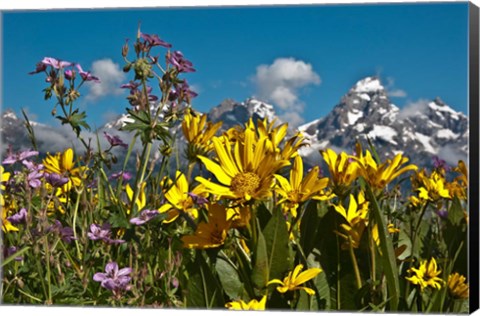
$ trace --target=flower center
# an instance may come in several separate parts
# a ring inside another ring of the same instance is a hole
[[[251,195],[256,192],[260,184],[260,179],[258,175],[254,173],[250,172],[245,172],[247,173],[242,173],[235,176],[232,180],[231,185],[231,189],[236,195],[243,196],[246,194]]]

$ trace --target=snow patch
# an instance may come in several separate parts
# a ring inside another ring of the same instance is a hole
[[[454,139],[458,138],[459,134],[454,133],[454,132],[449,129],[442,129],[438,131],[436,135],[439,138],[450,139]]]
[[[363,112],[357,111],[356,112],[358,113],[349,112],[347,113],[348,123],[349,125],[353,125],[359,118],[363,117]]]
[[[359,132],[363,132],[365,128],[366,124],[364,123],[359,123],[361,124],[357,124],[353,126],[353,129]]]
[[[357,96],[364,100],[368,101],[372,100],[371,99],[369,95],[365,93],[362,93]]]
[[[430,142],[431,141],[431,137],[428,136],[418,132],[415,132],[415,137],[423,146],[425,150],[426,151],[435,154],[437,154],[437,150],[434,149]]]
[[[397,136],[397,132],[392,128],[388,126],[381,125],[377,125],[373,124],[373,130],[372,130],[368,133],[368,137],[373,138],[379,138],[395,145],[399,145],[398,144],[392,137]]]

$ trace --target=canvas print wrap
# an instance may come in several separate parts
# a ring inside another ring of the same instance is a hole
[[[9,12],[3,14],[5,48],[4,99],[1,120],[1,259],[2,279],[0,290],[2,304],[194,309],[446,313],[469,313],[471,281],[469,277],[469,187],[470,123],[468,113],[468,16],[473,7],[465,3],[230,7],[124,10]],[[54,21],[68,21],[69,27],[61,30],[46,31]],[[18,33],[34,25],[31,42],[25,43]]]

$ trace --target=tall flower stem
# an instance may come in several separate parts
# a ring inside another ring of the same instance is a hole
[[[354,252],[353,243],[351,236],[347,236],[349,237],[349,251],[353,266],[356,280],[357,288],[358,289],[360,289],[362,286],[361,278],[359,269],[355,254]]]

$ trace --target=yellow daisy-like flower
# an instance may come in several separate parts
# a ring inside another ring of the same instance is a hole
[[[344,152],[338,154],[330,148],[325,150],[321,151],[322,156],[329,169],[330,177],[334,192],[343,193],[351,183],[356,180],[359,174],[359,167],[357,162],[352,160],[351,157]]]
[[[63,186],[63,190],[66,192],[71,190],[72,186],[77,187],[82,186],[83,174],[86,168],[84,167],[75,167],[74,156],[73,149],[69,148],[62,153],[57,153],[53,156],[47,153],[47,157],[43,160],[43,164],[45,168],[45,172],[50,173],[54,173],[62,175],[68,177],[69,181]]]
[[[316,294],[314,290],[304,286],[299,286],[302,284],[316,277],[323,270],[319,268],[311,268],[304,271],[300,273],[303,268],[303,264],[300,264],[295,267],[293,271],[290,271],[283,281],[278,279],[274,279],[268,282],[267,285],[274,284],[281,284],[276,288],[279,293],[284,293],[288,291],[300,290],[304,290],[307,294],[312,295]]]
[[[370,152],[367,149],[365,155],[361,154],[361,149],[359,146],[359,151],[356,156],[352,156],[359,164],[360,175],[367,181],[372,188],[380,189],[384,189],[386,185],[405,172],[418,169],[418,166],[411,164],[403,167],[401,166],[408,162],[408,158],[403,156],[402,154],[397,154],[392,160],[388,159],[385,163],[379,164],[374,160]]]
[[[189,145],[187,149],[187,157],[190,160],[196,160],[196,155],[205,155],[213,149],[213,146],[211,140],[221,126],[222,122],[215,123],[207,122],[207,114],[199,114],[190,109],[188,109],[182,122],[182,131]]]
[[[185,175],[179,171],[176,172],[176,183],[167,185],[169,188],[165,194],[165,197],[168,202],[158,209],[161,214],[167,212],[167,217],[162,223],[170,223],[176,220],[180,214],[180,212],[185,212],[194,218],[198,218],[198,211],[195,205],[195,201],[194,197],[206,198],[206,194],[202,185],[197,186],[190,191],[188,182]]]
[[[369,202],[365,198],[364,193],[360,191],[356,201],[352,194],[350,194],[349,204],[348,211],[341,205],[334,205],[335,210],[347,221],[347,224],[341,224],[340,226],[344,233],[341,233],[335,230],[335,233],[345,239],[345,243],[342,245],[342,249],[347,249],[350,244],[350,239],[353,248],[358,248],[360,243],[361,238],[365,229],[368,224],[368,212]]]
[[[319,167],[317,166],[311,169],[304,179],[303,176],[303,163],[302,159],[299,155],[294,158],[293,166],[290,172],[290,181],[280,175],[274,175],[278,182],[279,187],[276,188],[276,192],[282,197],[278,203],[285,203],[284,208],[286,210],[290,210],[293,217],[297,217],[297,209],[300,204],[310,199],[325,200],[335,197],[333,194],[324,192],[328,185],[329,179],[327,178],[319,178]]]
[[[7,218],[7,209],[2,206],[0,209],[2,224],[2,229],[4,233],[6,233],[12,231],[18,231],[19,229],[11,224],[11,223]]]
[[[227,214],[224,206],[217,204],[210,204],[208,207],[208,222],[200,222],[197,227],[194,235],[183,236],[182,240],[184,247],[189,248],[203,249],[210,248],[215,248],[223,245],[227,236],[227,233],[231,225],[231,221],[227,220]]]
[[[447,199],[451,198],[449,191],[445,186],[446,182],[444,177],[440,174],[434,171],[430,176],[431,177],[426,177],[422,171],[419,175],[424,186],[418,189],[419,193],[419,197],[425,200],[435,201],[442,198],[447,198]]]
[[[140,187],[140,191],[136,200],[135,203],[137,207],[137,211],[139,211],[143,209],[146,205],[146,196],[145,192],[146,182],[143,182]],[[129,201],[131,204],[134,197],[134,192],[130,185],[128,183],[125,188],[126,193]],[[127,210],[127,214],[130,214],[132,210],[130,208],[130,203]]]
[[[380,244],[380,241],[378,229],[378,225],[376,223],[371,230],[372,234],[372,237],[377,246],[381,245]],[[397,228],[395,228],[395,227],[391,222],[389,225],[388,223],[387,229],[390,234],[398,233],[401,231]]]
[[[428,263],[426,259],[425,261],[421,262],[420,267],[417,269],[412,267],[407,271],[414,274],[409,277],[406,277],[407,280],[416,285],[420,285],[420,290],[422,291],[429,286],[436,289],[441,289],[444,283],[444,281],[437,276],[441,274],[441,270],[437,270],[437,264],[433,256]]]
[[[4,182],[8,182],[11,174],[9,172],[5,172],[4,168],[0,165],[0,205],[3,209],[4,204],[5,204],[2,192],[7,188],[3,185]]]
[[[213,141],[218,160],[217,162],[203,156],[199,156],[207,170],[214,174],[220,184],[213,182],[202,177],[196,177],[196,180],[204,185],[207,192],[223,197],[243,202],[252,199],[260,199],[271,196],[271,188],[273,180],[273,175],[282,167],[289,165],[289,161],[282,159],[277,159],[276,154],[267,150],[271,143],[266,137],[262,137],[257,141],[255,141],[255,132],[250,129],[245,130],[244,142],[237,141],[232,144],[224,137],[220,138],[214,138]]]
[[[465,283],[466,279],[464,276],[457,273],[452,273],[454,274],[449,275],[447,283],[448,289],[450,294],[455,298],[463,299],[467,299],[469,296],[469,286]]]
[[[225,304],[225,308],[226,307],[231,310],[265,310],[267,297],[265,294],[259,302],[255,299],[253,299],[247,303],[242,300],[230,302]]]

